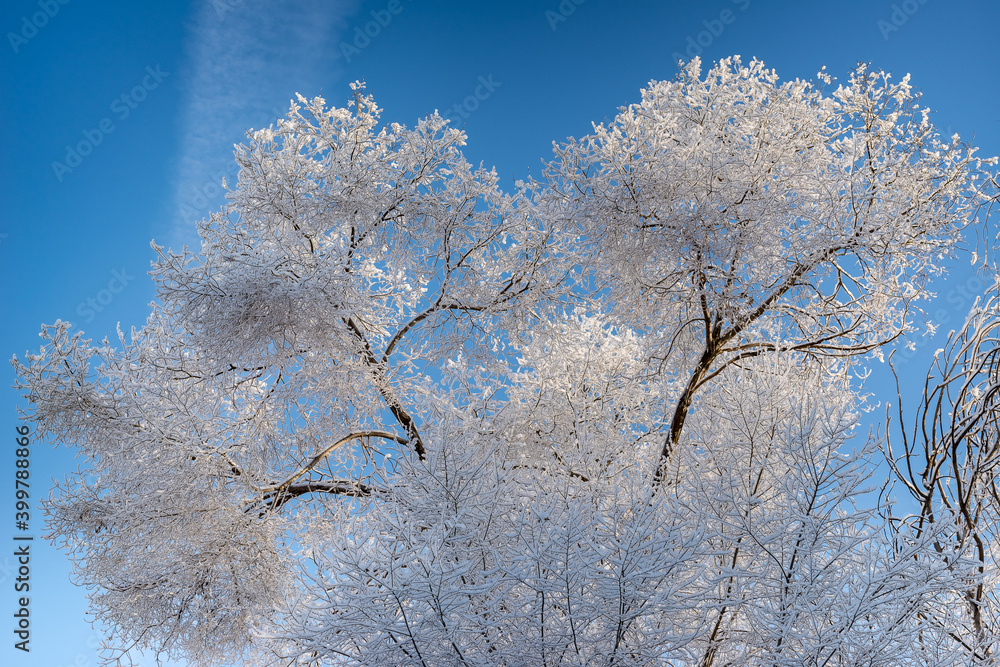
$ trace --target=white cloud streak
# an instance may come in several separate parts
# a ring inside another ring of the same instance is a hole
[[[177,163],[174,223],[169,246],[195,241],[195,223],[224,202],[220,179],[224,175],[231,186],[237,172],[233,160],[233,145],[244,140],[246,129],[268,126],[287,111],[289,102],[298,91],[309,98],[339,85],[341,65],[338,48],[346,18],[357,12],[357,0],[205,0],[196,7],[188,37],[186,78],[180,132],[182,144]]]

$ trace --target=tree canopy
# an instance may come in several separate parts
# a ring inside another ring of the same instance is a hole
[[[82,467],[46,501],[50,539],[68,549],[97,619],[113,630],[110,661],[142,648],[199,664],[516,665],[994,665],[997,636],[995,436],[995,300],[971,319],[917,409],[925,423],[895,447],[859,431],[867,404],[852,379],[912,326],[928,283],[984,224],[997,182],[970,146],[938,135],[908,82],[861,65],[834,90],[831,76],[783,82],[762,64],[733,57],[704,72],[696,58],[672,81],[653,82],[611,122],[558,146],[541,175],[502,192],[495,172],[465,161],[465,135],[434,113],[411,127],[381,123],[381,111],[359,83],[345,109],[301,97],[273,127],[253,132],[235,154],[241,172],[224,208],[200,224],[201,249],[176,252],[154,245],[157,298],[145,326],[95,346],[63,322],[43,327],[41,352],[14,361],[37,437],[78,447]],[[911,516],[868,501],[883,462],[918,507]]]

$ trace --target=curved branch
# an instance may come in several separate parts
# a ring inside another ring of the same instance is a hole
[[[385,374],[385,366],[375,356],[367,340],[353,318],[349,317],[343,320],[352,333],[362,346],[362,353],[365,361],[375,374],[378,381],[374,384],[385,401],[390,411],[407,433],[421,462],[426,459],[426,449],[418,432],[414,421],[410,414],[406,412],[399,401],[388,386],[389,382]]]
[[[335,480],[330,482],[316,481],[307,481],[297,484],[293,484],[271,494],[267,494],[258,501],[251,504],[246,510],[249,511],[264,504],[259,513],[260,518],[271,512],[276,512],[286,503],[294,498],[312,493],[321,493],[347,496],[360,498],[373,496],[384,491],[377,487],[354,480]]]
[[[352,440],[375,437],[394,441],[403,445],[408,444],[408,440],[392,433],[381,431],[365,431],[350,434],[336,441],[314,457],[311,461],[294,473],[282,483],[259,489],[263,494],[281,493],[291,487],[295,481],[311,470],[338,447]]]

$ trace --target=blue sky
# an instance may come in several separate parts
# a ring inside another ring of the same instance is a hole
[[[5,285],[0,350],[6,357],[37,349],[39,325],[63,318],[96,339],[143,323],[154,292],[146,273],[153,255],[149,240],[172,247],[195,243],[194,222],[221,202],[220,178],[234,179],[232,148],[247,128],[270,124],[296,92],[344,106],[351,81],[362,78],[384,112],[383,120],[410,124],[436,109],[463,124],[468,134],[467,158],[496,166],[504,185],[540,171],[554,141],[588,133],[591,121],[611,120],[619,106],[639,100],[639,90],[651,80],[673,78],[676,54],[712,61],[733,54],[760,58],[783,78],[811,78],[822,66],[841,79],[860,60],[911,78],[943,133],[959,133],[988,156],[1000,154],[1000,6],[988,0],[846,0],[820,3],[777,0],[644,1],[627,3],[592,0],[477,2],[214,0],[91,3],[80,0],[6,0],[0,9],[0,120],[7,133],[0,159],[0,271]],[[0,456],[4,495],[0,510],[0,606],[0,664],[86,667],[97,664],[96,637],[86,618],[85,591],[70,584],[67,557],[39,539],[44,527],[37,509],[31,513],[31,653],[13,649],[14,566],[13,446]],[[946,329],[960,324],[979,284],[960,266],[936,288],[940,296],[930,309]],[[33,500],[74,466],[72,449],[38,445],[31,462]],[[10,388],[0,391],[0,421],[12,446],[20,397]],[[938,342],[930,341],[903,368],[905,387],[921,376]],[[887,389],[884,369],[876,369],[868,388],[882,396]],[[13,371],[4,363],[4,387],[13,383]]]

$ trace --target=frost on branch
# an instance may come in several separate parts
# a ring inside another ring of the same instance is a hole
[[[909,304],[923,297],[927,277],[936,274],[983,202],[975,186],[981,162],[958,141],[942,142],[904,77],[899,83],[861,66],[831,96],[807,81],[782,82],[758,60],[744,66],[738,57],[721,61],[701,79],[698,59],[688,64],[675,82],[653,82],[642,92],[642,102],[624,108],[612,124],[596,126],[593,135],[557,148],[556,158],[548,167],[550,187],[541,198],[548,215],[580,233],[587,250],[589,275],[602,287],[601,298],[620,323],[648,333],[662,364],[690,374],[661,454],[666,460],[678,441],[694,392],[719,369],[770,351],[799,350],[814,358],[841,357],[874,351],[907,330]]]
[[[863,353],[876,352],[907,328],[907,313],[978,215],[980,162],[958,141],[941,142],[907,85],[861,67],[833,93],[733,58],[702,75],[696,60],[673,82],[653,82],[613,123],[558,148],[545,178],[503,193],[494,171],[470,166],[460,152],[466,138],[435,114],[410,127],[380,124],[381,111],[359,85],[346,109],[300,98],[275,126],[252,133],[235,154],[241,171],[226,208],[200,224],[200,250],[155,248],[157,297],[145,327],[95,347],[60,322],[44,328],[42,351],[14,362],[38,439],[77,445],[82,465],[46,502],[51,537],[73,556],[77,581],[90,588],[93,613],[112,632],[111,660],[145,648],[197,664],[520,665],[964,665],[982,655],[946,605],[967,591],[983,561],[961,550],[945,558],[938,546],[954,536],[954,520],[904,532],[866,504],[878,443],[855,436],[862,403],[850,381]]]
[[[542,255],[542,232],[496,184],[496,173],[471,167],[460,154],[465,137],[434,114],[414,127],[378,128],[379,109],[359,88],[350,109],[326,109],[321,98],[295,105],[277,127],[255,133],[236,156],[242,170],[227,209],[203,223],[201,252],[172,253],[156,246],[160,258],[151,271],[159,297],[144,329],[96,351],[58,325],[44,332],[49,341],[41,354],[18,364],[40,437],[79,444],[86,460],[80,473],[59,489],[49,505],[53,536],[63,540],[77,560],[80,583],[95,587],[94,608],[127,644],[229,662],[233,646],[246,644],[274,618],[273,609],[293,581],[288,570],[315,531],[323,534],[344,501],[384,490],[387,456],[428,456],[416,396],[429,389],[427,371],[463,350],[477,361],[498,344],[499,320],[516,322],[550,272]]]
[[[910,516],[894,517],[901,527],[917,534],[936,531],[935,549],[951,557],[965,555],[974,566],[951,596],[948,604],[934,610],[935,622],[953,629],[953,635],[985,664],[996,659],[996,646],[1000,636],[1000,571],[997,567],[1000,550],[1000,495],[995,477],[1000,459],[1000,283],[996,282],[981,302],[977,298],[962,329],[949,333],[947,347],[936,354],[908,433],[904,427],[902,407],[897,408],[901,426],[895,449],[887,446],[887,457],[897,480],[919,509]]]

